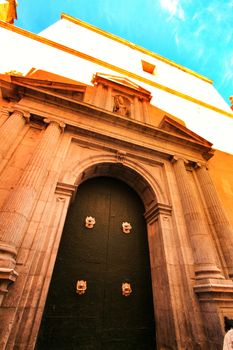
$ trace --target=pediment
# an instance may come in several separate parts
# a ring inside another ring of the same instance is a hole
[[[185,126],[179,123],[175,120],[165,115],[159,126],[159,128],[165,131],[174,136],[176,136],[184,140],[190,141],[197,144],[207,147],[212,147],[212,143],[203,138],[189,129]]]
[[[96,73],[93,77],[92,82],[95,84],[101,83],[114,86],[115,84],[115,88],[119,87],[120,86],[132,91],[130,92],[132,92],[140,94],[145,97],[149,100],[152,98],[151,93],[134,82],[125,77],[112,75],[101,73]]]
[[[4,98],[11,98],[12,95],[21,95],[27,90],[32,92],[36,95],[43,94],[50,96],[50,97],[67,99],[77,101],[82,101],[83,97],[86,87],[86,85],[79,83],[67,78],[43,71],[39,71],[35,74],[28,74],[27,76],[3,74],[0,75],[2,93]]]

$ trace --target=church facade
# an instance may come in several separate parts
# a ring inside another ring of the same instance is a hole
[[[233,128],[232,112],[208,79],[123,40],[64,14],[59,22],[38,36],[1,22],[0,29],[8,46],[2,58],[0,79],[1,95],[0,144],[1,163],[0,206],[0,349],[161,349],[221,349],[224,332],[224,317],[233,318],[233,212],[233,160],[230,135]],[[109,51],[101,52],[106,43]],[[220,130],[227,130],[223,137]],[[11,55],[17,51],[17,57]]]

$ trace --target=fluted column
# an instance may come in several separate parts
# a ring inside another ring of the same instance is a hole
[[[135,120],[139,120],[139,122],[141,118],[140,117],[140,108],[139,103],[138,96],[134,96],[134,116],[133,116]]]
[[[25,169],[23,174],[14,190],[9,195],[4,203],[0,213],[0,279],[6,283],[16,278],[17,274],[14,269],[15,269],[17,250],[23,238],[25,228],[35,202],[36,196],[44,181],[48,171],[48,167],[55,149],[58,143],[63,125],[55,121],[44,120],[49,123],[33,155]]]
[[[150,121],[148,107],[148,100],[147,102],[144,98],[142,102],[143,107],[143,111],[144,121],[145,123],[149,123]]]
[[[230,277],[233,278],[233,228],[232,228],[224,210],[221,203],[214,185],[208,171],[205,166],[197,167],[196,173],[204,196],[207,208],[209,213],[220,244],[221,249],[224,257],[227,269]]]
[[[103,99],[104,91],[104,87],[102,83],[99,83],[96,87],[96,91],[94,99],[94,104],[98,107],[103,108]]]
[[[13,143],[16,138],[18,134],[24,126],[26,122],[29,118],[30,114],[26,112],[15,110],[8,118],[1,127],[0,130],[0,159],[4,157],[5,154]]]
[[[107,95],[105,105],[105,109],[112,112],[112,88],[111,86],[107,86]]]
[[[197,196],[195,191],[194,191],[185,167],[184,160],[179,158],[173,160],[175,173],[176,177],[182,205],[187,229],[190,237],[195,263],[195,271],[196,279],[215,278],[223,278],[220,270],[217,266],[215,247],[212,241],[210,234],[199,205]]]

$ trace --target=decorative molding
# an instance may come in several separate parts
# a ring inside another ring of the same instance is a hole
[[[57,124],[61,129],[63,132],[64,130],[66,126],[67,125],[63,122],[55,119],[45,118],[43,119],[44,123],[48,124],[53,123]]]
[[[0,115],[6,114],[5,115],[9,116],[9,115],[12,111],[12,107],[5,106],[1,106],[0,109]]]
[[[218,301],[225,302],[233,302],[233,281],[231,280],[205,279],[207,280],[199,281],[197,282],[199,283],[194,285],[194,292],[197,294],[199,301],[204,302],[214,302]]]
[[[144,216],[147,222],[147,223],[151,223],[157,219],[159,215],[162,215],[171,216],[172,212],[172,208],[171,205],[159,203],[157,203],[154,205],[145,212]]]
[[[31,116],[30,112],[29,112],[26,110],[19,108],[21,107],[16,106],[11,108],[10,107],[9,112],[13,113],[10,115],[13,115],[15,113],[21,113],[24,118],[25,118],[27,124],[28,123],[30,122],[30,116]]]
[[[170,141],[172,150],[173,143],[184,148],[190,147],[199,153],[203,157],[208,158],[212,157],[212,149],[204,144],[202,144],[193,139],[189,139],[182,137],[182,135],[174,134],[160,128],[150,125],[146,125],[139,121],[117,115],[114,113],[78,101],[74,105],[80,109],[75,112],[87,114],[93,118],[93,128],[91,125],[87,130],[84,125],[78,123],[73,120],[64,120],[66,123],[66,130],[71,131],[74,133],[78,133],[79,137],[83,134],[86,136],[91,135],[95,138],[113,140],[116,145],[116,143],[128,145],[132,150],[132,144],[134,149],[138,146],[142,149],[146,149],[146,152],[156,150],[159,154],[157,155],[168,158],[174,156],[168,149],[163,147],[154,146],[154,137],[161,141],[161,143]],[[116,135],[108,134],[107,131],[103,134],[94,128],[96,118],[100,118],[105,122],[112,125],[120,127],[130,127],[134,131],[145,135],[151,138],[148,148],[145,143],[140,141],[140,138],[137,139],[137,145],[134,141],[131,143],[129,139],[120,135]],[[56,115],[46,112],[46,114],[39,104],[39,108],[30,108],[31,114],[40,118],[50,119],[58,122],[62,122],[56,119]],[[202,158],[197,158],[199,162]],[[197,161],[197,159],[193,159],[192,161]],[[29,108],[25,106],[25,110]]]
[[[56,194],[67,197],[72,197],[72,199],[73,199],[77,190],[77,187],[78,186],[69,184],[58,182],[56,187],[55,194]],[[61,197],[58,197],[59,202],[61,199]]]
[[[8,287],[10,283],[15,282],[18,276],[18,273],[12,268],[8,268],[0,267],[0,281],[3,283],[0,283],[0,294],[4,294],[8,293]]]
[[[124,163],[124,162],[126,158],[127,152],[126,152],[122,150],[117,150],[116,153],[116,159],[117,163]]]

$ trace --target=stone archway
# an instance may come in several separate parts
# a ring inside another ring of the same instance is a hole
[[[86,348],[91,349],[140,349],[155,350],[155,339],[154,316],[149,256],[145,219],[143,218],[144,206],[134,190],[123,182],[111,177],[93,177],[88,180],[84,179],[79,187],[76,199],[71,205],[63,232],[47,301],[37,349],[43,349],[47,346],[52,349]],[[85,281],[85,288],[80,295],[75,294],[75,283],[77,278],[81,281]],[[94,227],[90,229],[84,225],[85,217],[90,214],[95,216]],[[123,230],[122,223],[127,220],[131,223],[132,231],[126,234]],[[132,294],[126,296],[121,289],[123,283],[129,283]]]
[[[46,278],[43,287],[43,292],[40,299],[39,304],[43,310],[45,303],[46,290],[49,286],[51,273],[55,260],[69,204],[74,200],[75,193],[78,193],[79,185],[88,179],[100,176],[114,177],[128,184],[139,196],[144,204],[149,248],[153,295],[154,313],[156,321],[156,330],[157,346],[170,346],[175,348],[176,344],[176,330],[175,322],[178,322],[176,310],[172,304],[172,292],[169,279],[175,278],[167,259],[167,250],[171,244],[172,236],[171,208],[166,199],[166,195],[163,191],[161,186],[150,172],[142,164],[132,161],[116,162],[116,158],[112,156],[100,156],[90,158],[71,166],[61,179],[63,182],[58,183],[55,195],[56,203],[51,214],[55,218],[56,224],[53,220],[53,227],[54,245],[48,253],[53,257],[50,263],[50,266],[46,273]],[[41,317],[39,313],[35,317],[35,325],[31,339],[36,338]],[[162,166],[162,163],[156,165]]]

